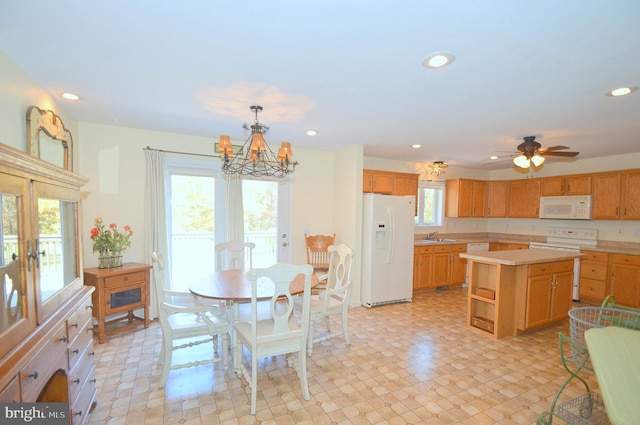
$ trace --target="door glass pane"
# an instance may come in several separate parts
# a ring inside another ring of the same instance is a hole
[[[269,267],[277,262],[277,250],[278,198],[278,183],[271,181],[243,180],[243,193],[244,227],[245,241],[257,244],[253,252],[252,261],[254,267]]]
[[[76,235],[75,219],[76,209],[76,203],[44,198],[38,198],[39,236],[32,251],[38,251],[41,297],[41,301],[44,302],[57,292],[77,279],[76,251],[75,247]]]
[[[24,317],[24,307],[22,304],[23,285],[21,279],[18,257],[19,237],[18,227],[19,229],[18,197],[13,195],[0,194],[0,212],[2,220],[0,222],[1,227],[0,238],[2,242],[2,251],[0,254],[0,281],[2,297],[0,299],[1,304],[0,309],[1,314],[0,321],[0,334],[12,325]]]
[[[171,183],[170,208],[171,213],[170,228],[171,235],[172,289],[181,291],[188,290],[188,283],[200,276],[213,273],[215,266],[215,210],[214,206],[215,192],[215,177],[171,174]]]

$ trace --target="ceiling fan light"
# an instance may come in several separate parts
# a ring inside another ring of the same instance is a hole
[[[531,162],[533,162],[534,166],[538,167],[539,166],[545,161],[545,158],[543,156],[536,154],[531,158]]]
[[[531,164],[528,158],[524,155],[520,155],[516,157],[515,157],[513,161],[515,165],[521,168],[529,168]]]

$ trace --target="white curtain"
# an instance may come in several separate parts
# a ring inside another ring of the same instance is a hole
[[[147,227],[146,232],[147,238],[145,242],[145,257],[151,265],[151,253],[155,251],[163,254],[165,261],[163,272],[164,272],[164,282],[170,282],[171,271],[170,270],[170,254],[168,250],[168,238],[165,195],[165,154],[160,151],[145,149],[146,167],[145,212],[145,222]],[[150,290],[150,317],[155,318],[157,310],[155,283],[151,281]]]
[[[244,222],[242,184],[242,180],[239,175],[235,174],[226,176],[227,186],[227,203],[226,207],[227,225],[226,224],[228,241],[235,240],[244,241]]]

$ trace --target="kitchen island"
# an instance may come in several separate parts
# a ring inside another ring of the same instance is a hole
[[[467,259],[469,266],[469,275],[467,325],[469,329],[498,339],[508,336],[515,336],[524,332],[566,319],[572,306],[572,296],[574,259],[585,254],[563,251],[540,249],[523,249],[519,250],[461,253],[459,257]]]

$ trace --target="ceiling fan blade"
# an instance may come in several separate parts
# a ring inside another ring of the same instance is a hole
[[[551,146],[553,147],[540,148],[539,151],[543,153],[544,152],[550,151],[561,150],[570,149],[569,147],[563,146]]]
[[[556,152],[550,151],[552,152],[545,152],[543,153],[541,152],[543,156],[557,156],[570,157],[574,157],[578,155],[580,153],[578,152]]]

